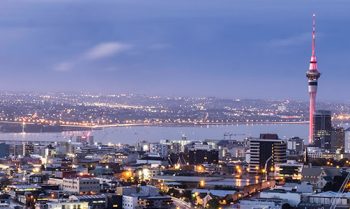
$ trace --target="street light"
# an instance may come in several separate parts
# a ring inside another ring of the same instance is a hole
[[[268,177],[267,166],[268,162],[272,159],[273,155],[272,155],[266,160],[265,165],[263,171],[263,173],[267,173],[265,174],[266,176],[266,182]]]
[[[205,186],[205,182],[206,181],[202,180],[199,182],[200,186],[200,187],[204,187]]]

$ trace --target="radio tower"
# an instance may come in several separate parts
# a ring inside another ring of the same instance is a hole
[[[308,78],[308,90],[310,98],[309,113],[309,144],[313,144],[313,138],[314,118],[315,106],[318,80],[321,74],[318,71],[317,67],[317,63],[315,51],[315,38],[316,34],[315,27],[315,14],[313,14],[313,18],[312,21],[313,25],[312,32],[312,53],[310,62],[309,69],[306,73],[306,77]]]

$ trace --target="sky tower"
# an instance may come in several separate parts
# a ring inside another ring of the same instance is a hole
[[[312,25],[313,23],[312,32],[312,53],[310,62],[309,69],[306,73],[306,77],[308,78],[308,90],[310,98],[309,113],[309,143],[310,145],[313,141],[313,136],[314,118],[315,106],[317,90],[318,80],[321,74],[318,72],[317,65],[317,61],[315,51],[315,38],[316,34],[315,27],[315,14],[313,14]]]

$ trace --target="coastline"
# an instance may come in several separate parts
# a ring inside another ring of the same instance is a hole
[[[190,127],[213,126],[223,126],[248,125],[246,126],[253,125],[280,124],[307,124],[309,121],[289,121],[277,122],[273,121],[273,122],[216,122],[191,123],[139,123],[117,124],[98,125],[90,126],[80,126],[58,125],[51,125],[35,124],[29,123],[24,125],[21,123],[8,123],[0,122],[0,133],[59,133],[77,131],[84,131],[101,130],[105,128],[122,127]]]

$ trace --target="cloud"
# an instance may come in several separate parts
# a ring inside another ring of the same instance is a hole
[[[64,72],[72,70],[72,69],[74,66],[74,62],[62,62],[60,63],[55,66],[54,65],[54,69],[55,71]]]
[[[127,50],[131,48],[131,46],[130,45],[117,42],[108,42],[106,43],[102,43],[97,45],[89,50],[85,53],[84,58],[88,60],[96,60],[112,56],[118,54]]]
[[[311,33],[304,33],[295,36],[291,36],[286,38],[272,40],[267,43],[267,46],[274,47],[287,47],[301,44],[307,42],[305,41],[310,41],[311,44]]]
[[[119,54],[128,50],[131,48],[131,45],[118,42],[105,42],[103,43],[97,44],[97,45],[77,55],[73,58],[69,60],[63,61],[55,65],[53,69],[56,71],[63,72],[71,71],[72,70],[79,65],[80,65],[93,62],[101,59],[106,58]]]

